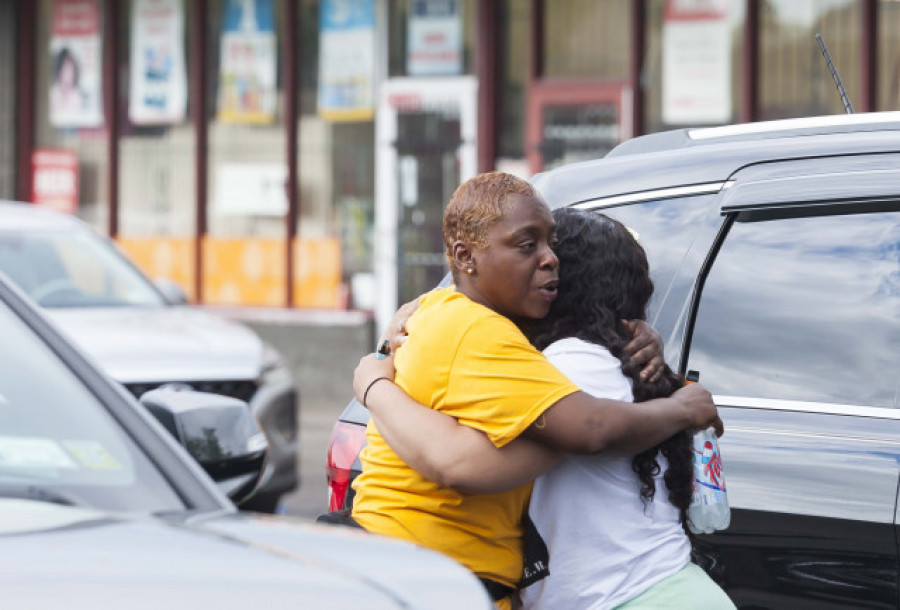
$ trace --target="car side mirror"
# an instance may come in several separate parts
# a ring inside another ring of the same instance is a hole
[[[246,402],[226,396],[188,390],[163,388],[145,392],[140,399],[141,403],[176,439],[212,478],[223,492],[236,504],[246,501],[254,494],[262,480],[267,460],[268,444]]]
[[[171,305],[185,305],[189,304],[189,300],[185,291],[178,283],[168,278],[157,278],[154,282],[155,287],[162,293],[165,300]]]

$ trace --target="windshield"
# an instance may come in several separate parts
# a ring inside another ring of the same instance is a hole
[[[88,230],[17,230],[13,231],[0,231],[0,271],[4,272],[41,306],[50,308],[73,307],[164,306],[163,298],[146,278],[142,275],[111,245]]]
[[[20,319],[0,301],[0,330],[6,349],[0,350],[0,498],[26,498],[110,510],[151,512],[182,509],[184,505],[166,480],[98,399],[48,346]]]

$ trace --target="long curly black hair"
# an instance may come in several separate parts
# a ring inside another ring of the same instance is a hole
[[[646,309],[653,292],[645,251],[623,224],[602,214],[565,208],[553,211],[559,242],[555,250],[560,262],[560,287],[558,296],[545,318],[531,322],[523,329],[535,347],[542,350],[555,341],[569,337],[575,337],[604,347],[622,362],[622,372],[633,381],[634,402],[669,396],[683,385],[683,379],[667,366],[657,380],[651,383],[640,379],[639,369],[623,351],[632,335],[622,320],[646,319]],[[633,458],[632,467],[641,482],[640,495],[645,505],[653,499],[656,492],[655,476],[661,472],[658,456],[663,454],[669,465],[663,477],[669,492],[668,499],[680,512],[682,525],[686,526],[686,516],[693,488],[690,434],[684,431]]]

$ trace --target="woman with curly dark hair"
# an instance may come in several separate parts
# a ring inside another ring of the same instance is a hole
[[[633,457],[603,454],[592,456],[565,455],[553,469],[536,480],[529,508],[530,519],[549,550],[549,575],[523,588],[520,594],[525,608],[734,608],[732,603],[701,569],[690,563],[691,540],[686,524],[693,486],[690,432],[684,431]],[[645,251],[621,223],[604,215],[570,209],[558,209],[554,213],[559,241],[555,251],[560,261],[560,292],[547,317],[530,323],[525,332],[534,345],[584,391],[597,396],[637,402],[668,396],[684,384],[668,366],[654,382],[643,380],[623,349],[632,334],[624,320],[644,320],[653,289]]]

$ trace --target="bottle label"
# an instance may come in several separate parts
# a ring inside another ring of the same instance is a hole
[[[701,503],[706,504],[719,502],[723,501],[726,488],[722,461],[717,442],[713,439],[701,436],[697,439],[692,448],[694,455],[694,461],[695,493],[702,498]]]

